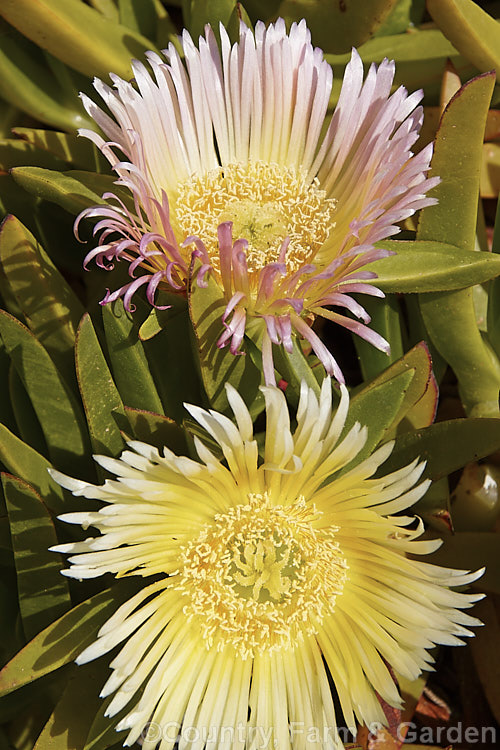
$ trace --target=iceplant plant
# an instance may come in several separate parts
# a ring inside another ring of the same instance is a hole
[[[346,725],[355,733],[357,720],[369,726],[386,722],[381,702],[400,707],[401,699],[389,667],[412,681],[434,661],[429,651],[436,644],[459,645],[478,620],[463,612],[483,595],[453,591],[476,580],[481,573],[442,568],[416,559],[437,549],[441,540],[419,540],[424,525],[412,515],[399,515],[423,496],[430,482],[421,478],[426,463],[416,461],[385,475],[381,468],[394,447],[389,442],[362,459],[368,431],[358,423],[345,430],[350,398],[344,385],[338,409],[332,408],[331,381],[325,379],[319,398],[303,383],[293,431],[285,396],[278,387],[264,387],[267,420],[264,453],[260,460],[249,411],[234,387],[225,385],[235,419],[191,405],[186,409],[218,445],[225,459],[217,457],[195,436],[198,461],[134,441],[118,460],[102,456],[96,460],[115,477],[98,487],[53,471],[52,476],[76,496],[102,500],[101,510],[83,510],[61,516],[65,522],[96,528],[101,534],[53,548],[70,556],[66,575],[78,580],[107,575],[140,577],[140,590],[118,608],[77,660],[80,665],[112,652],[111,672],[100,696],[111,697],[106,713],[110,718],[122,713],[116,729],[127,730],[126,746],[141,738],[142,750],[164,750],[212,747],[246,750],[253,748],[341,748],[329,678],[334,684]]]
[[[415,155],[411,152],[423,120],[422,91],[409,95],[402,86],[391,95],[395,66],[388,60],[370,67],[365,81],[362,62],[355,49],[346,69],[338,104],[321,141],[332,85],[332,70],[319,49],[312,46],[305,21],[292,25],[288,34],[282,19],[271,25],[257,23],[254,33],[242,23],[239,42],[232,45],[224,28],[220,27],[220,49],[209,25],[197,48],[187,31],[182,34],[183,61],[172,44],[161,56],[153,52],[146,53],[152,75],[142,62],[133,61],[134,83],[111,74],[114,89],[97,79],[94,84],[113,118],[83,94],[84,106],[106,137],[86,129],[79,132],[98,145],[132,199],[127,203],[110,192],[103,195],[108,204],[87,209],[78,217],[97,219],[94,232],[99,244],[86,255],[85,266],[93,259],[103,268],[112,269],[115,261],[129,262],[130,282],[105,296],[103,304],[122,296],[127,309],[135,292],[145,284],[149,303],[154,305],[157,288],[185,292],[193,255],[201,260],[196,275],[197,285],[204,286],[208,272],[217,280],[226,301],[218,344],[238,353],[249,320],[260,321],[265,382],[274,385],[272,346],[281,344],[291,352],[294,333],[307,340],[329,374],[342,382],[342,374],[334,358],[310,326],[317,314],[349,329],[382,350],[388,350],[387,342],[367,326],[371,318],[352,294],[384,295],[371,282],[377,275],[364,267],[389,253],[373,244],[398,232],[398,223],[435,201],[425,194],[439,179],[426,177],[432,153],[431,144]]]

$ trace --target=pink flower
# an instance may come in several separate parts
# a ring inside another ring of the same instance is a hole
[[[112,269],[115,261],[128,261],[131,282],[105,296],[103,305],[122,296],[128,309],[133,295],[144,284],[149,303],[154,305],[157,288],[185,292],[193,257],[202,263],[196,266],[196,283],[203,287],[210,272],[220,285],[227,304],[218,345],[238,353],[250,318],[261,330],[265,383],[275,383],[271,345],[280,345],[290,352],[294,335],[307,339],[329,374],[342,381],[342,374],[334,358],[311,327],[316,315],[328,318],[363,337],[379,349],[388,350],[387,342],[367,326],[371,318],[351,294],[384,295],[372,282],[377,275],[364,267],[389,253],[373,244],[398,232],[398,224],[419,209],[436,202],[425,194],[439,179],[426,177],[432,153],[430,145],[414,156],[411,150],[423,121],[422,91],[409,95],[402,86],[391,95],[395,64],[386,60],[370,68],[365,80],[360,56],[353,50],[335,112],[321,141],[332,84],[332,71],[319,49],[312,47],[305,21],[293,25],[287,35],[283,19],[267,27],[258,22],[254,32],[242,25],[239,43],[232,45],[221,27],[221,50],[209,26],[197,49],[187,31],[183,35],[184,63],[172,44],[163,58],[152,52],[147,54],[154,78],[141,62],[134,62],[135,85],[112,75],[114,90],[96,79],[95,86],[114,119],[83,95],[84,105],[108,140],[89,130],[80,131],[100,148],[118,176],[117,183],[129,189],[132,199],[128,206],[111,193],[103,196],[107,204],[87,209],[78,217],[98,218],[94,231],[99,243],[85,258],[85,266],[92,258],[103,268]]]

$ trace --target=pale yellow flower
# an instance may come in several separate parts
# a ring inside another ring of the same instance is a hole
[[[276,387],[264,387],[267,419],[264,454],[260,460],[250,415],[239,394],[228,384],[226,392],[236,420],[190,405],[188,411],[219,445],[224,457],[221,461],[196,437],[197,461],[134,441],[118,460],[100,456],[98,462],[117,477],[98,487],[54,473],[57,480],[76,495],[104,501],[101,510],[64,514],[63,521],[97,528],[101,534],[81,542],[59,545],[55,550],[71,554],[67,575],[80,580],[109,573],[144,577],[144,588],[119,608],[77,660],[80,665],[122,646],[109,665],[113,670],[100,695],[113,697],[106,712],[111,717],[128,707],[117,728],[129,730],[126,745],[145,735],[143,750],[173,748],[179,734],[179,750],[202,747],[210,735],[216,748],[341,748],[329,679],[331,675],[347,726],[386,720],[378,697],[397,707],[401,702],[389,666],[412,681],[434,660],[428,651],[436,644],[458,644],[477,620],[462,612],[481,596],[451,590],[475,580],[479,574],[447,569],[412,559],[435,550],[439,541],[417,541],[424,528],[414,517],[397,515],[422,497],[430,482],[420,480],[425,465],[417,461],[386,476],[374,476],[394,447],[389,442],[355,465],[368,431],[357,423],[344,435],[349,400],[345,387],[337,410],[332,410],[331,382],[326,379],[319,399],[304,384],[293,430],[284,394]]]

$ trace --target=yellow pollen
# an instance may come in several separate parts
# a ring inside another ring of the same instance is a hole
[[[200,628],[207,647],[220,649],[232,645],[242,658],[252,657],[257,652],[291,648],[306,636],[314,634],[325,615],[333,611],[336,597],[342,592],[347,566],[334,537],[338,528],[318,529],[316,523],[321,514],[301,498],[289,506],[273,506],[269,494],[248,494],[248,504],[234,507],[224,514],[216,515],[212,524],[207,524],[197,538],[182,549],[180,579],[176,587],[187,600],[183,613]]]
[[[283,241],[289,237],[290,243],[286,257],[288,271],[294,271],[304,263],[310,261],[325,242],[335,224],[332,220],[336,202],[320,189],[318,181],[309,182],[302,171],[272,163],[258,161],[245,164],[232,164],[217,168],[180,184],[175,209],[175,219],[182,237],[196,235],[204,242],[215,270],[219,271],[217,229],[222,222],[231,221],[233,225],[233,240],[243,238],[248,241],[247,261],[250,272],[259,271],[265,264],[278,261]]]

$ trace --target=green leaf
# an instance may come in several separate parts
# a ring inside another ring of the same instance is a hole
[[[197,40],[199,36],[204,34],[204,28],[205,24],[209,23],[217,34],[220,22],[227,27],[232,14],[237,4],[235,0],[190,0],[190,17],[187,26],[193,38]]]
[[[377,30],[376,35],[382,36],[387,35],[392,35],[414,30],[414,28],[420,25],[423,16],[425,12],[425,0],[398,0],[381,27]]]
[[[129,201],[131,195],[114,185],[115,176],[75,170],[61,172],[34,167],[18,167],[11,170],[12,176],[16,182],[28,192],[35,196],[57,204],[72,214],[77,214],[89,206],[101,205],[105,203],[101,197],[104,192],[110,191]]]
[[[147,360],[142,343],[139,339],[131,314],[124,309],[122,301],[120,300],[112,305],[103,306],[102,310],[105,333],[110,362],[117,388],[124,403],[128,406],[143,410],[161,414],[163,409]]]
[[[13,365],[0,337],[0,393],[8,393],[10,390],[10,370]],[[12,406],[11,399],[5,398],[0,399],[0,423],[5,425],[10,429],[17,430],[17,423]]]
[[[368,428],[368,438],[363,448],[353,461],[357,464],[369,456],[377,445],[385,440],[388,434],[397,422],[416,371],[412,368],[398,374],[385,382],[378,382],[363,389],[351,399],[349,412],[344,429],[344,436],[356,422]],[[352,461],[348,468],[352,468]]]
[[[4,664],[21,648],[24,643],[24,635],[16,625],[19,617],[19,604],[17,594],[17,581],[14,566],[6,562],[0,566],[0,631],[1,635],[0,646],[0,663]],[[0,698],[0,720],[2,717],[2,701]],[[2,551],[2,561],[8,556]]]
[[[424,476],[435,481],[450,474],[471,462],[485,457],[500,449],[500,420],[495,418],[469,418],[467,419],[454,419],[437,423],[416,431],[404,433],[397,437],[393,453],[384,465],[384,472],[396,470],[409,463],[418,456],[427,462]]]
[[[432,341],[440,353],[452,367],[459,381],[459,391],[466,413],[471,416],[492,416],[498,414],[498,397],[500,386],[498,363],[492,358],[490,350],[486,346],[477,327],[472,296],[469,290],[442,293],[439,297],[432,295],[421,296],[420,303],[423,318]]]
[[[192,327],[187,306],[183,305],[179,311],[172,310],[170,316],[166,316],[166,321],[161,331],[151,339],[143,342],[144,349],[163,406],[162,411],[177,422],[181,424],[186,415],[184,402],[193,403],[200,403],[207,400],[202,394],[196,348],[194,340]]]
[[[141,441],[154,446],[161,450],[165,446],[178,455],[188,455],[187,433],[184,428],[175,423],[174,421],[163,415],[128,407],[124,407],[134,438]]]
[[[300,394],[301,384],[304,381],[319,397],[320,391],[320,386],[306,358],[303,353],[296,336],[293,336],[293,349],[291,353],[286,352],[282,346],[274,347],[273,355],[274,359],[275,367],[283,378],[288,384],[285,392],[288,400],[290,400],[290,396],[293,394],[292,402],[295,407],[298,403]],[[255,401],[264,409],[264,399]]]
[[[120,19],[121,24],[127,27],[149,39],[156,41],[161,39],[163,43],[161,46],[166,46],[169,41],[174,42],[177,35],[177,30],[164,7],[158,0],[118,0]]]
[[[72,609],[42,631],[17,654],[10,661],[0,672],[0,695],[5,695],[22,687],[72,661],[89,645],[95,640],[98,631],[105,622],[131,594],[131,585],[129,580],[116,583],[113,587],[95,595]]]
[[[434,21],[457,50],[481,72],[486,72],[496,68],[497,74],[497,80],[500,81],[500,28],[497,22],[475,2],[471,0],[427,0],[427,8]]]
[[[9,376],[8,391],[17,427],[17,432],[24,441],[29,443],[34,449],[43,454],[47,454],[47,445],[40,424],[25,388],[21,380],[13,363],[9,362]]]
[[[172,314],[172,310],[161,310],[154,307],[140,327],[139,332],[139,338],[141,341],[145,341],[149,340],[158,334],[163,328],[170,318]]]
[[[127,704],[115,717],[110,717],[106,715],[107,708],[111,701],[113,696],[109,696],[107,699],[101,700],[101,704],[98,708],[84,744],[83,750],[101,750],[104,748],[116,748],[117,743],[121,748],[129,730],[116,731],[116,727],[120,720],[125,717],[130,710],[130,704]]]
[[[465,250],[474,250],[481,155],[484,128],[493,86],[493,75],[487,74],[474,79],[462,87],[452,99],[445,110],[438,133],[432,164],[432,174],[439,174],[442,182],[431,192],[440,202],[422,211],[416,239],[449,242]],[[459,382],[459,389],[466,412],[472,416],[485,416],[498,414],[498,395],[500,384],[498,369],[483,341],[477,326],[471,289],[421,295],[420,302],[422,316],[434,346],[454,370]],[[482,256],[493,257],[481,252],[470,253],[474,257]]]
[[[243,5],[239,2],[235,2],[234,7],[226,26],[229,38],[232,43],[238,42],[240,34],[240,23],[243,21],[247,27],[253,30],[253,25]]]
[[[439,29],[427,29],[415,30],[410,34],[406,33],[397,35],[376,37],[363,44],[358,50],[367,68],[370,62],[380,63],[385,57],[395,60],[396,66],[394,86],[405,85],[410,92],[423,87],[426,104],[439,103],[443,72],[447,59],[450,59],[462,79],[467,79],[476,74],[477,70],[465,59],[461,57]],[[335,73],[331,103],[336,101],[340,93],[343,69],[350,59],[350,51],[343,55],[327,55],[326,59],[333,66]]]
[[[500,279],[496,279],[490,283],[488,291],[487,320],[487,337],[497,356],[500,357]],[[497,204],[492,247],[492,252],[498,257],[500,257],[500,200]]]
[[[188,297],[191,320],[196,337],[202,379],[212,408],[222,412],[229,410],[224,384],[228,381],[237,389],[249,408],[253,402],[261,396],[259,389],[261,381],[261,373],[249,356],[244,354],[232,355],[228,346],[218,349],[217,342],[224,329],[222,319],[226,304],[220,288],[215,280],[209,275],[206,288],[202,288],[193,282]]]
[[[53,512],[57,514],[67,509],[63,489],[49,476],[48,469],[52,467],[49,461],[15,435],[4,425],[0,423],[0,460],[10,472],[29,482],[44,499],[45,504]]]
[[[0,311],[0,334],[6,347],[30,397],[48,445],[50,457],[58,467],[71,473],[84,469],[89,451],[88,439],[85,422],[80,405],[59,373],[47,352],[28,329],[16,319],[4,311]]]
[[[360,363],[363,379],[368,380],[374,377],[387,368],[388,365],[403,356],[402,330],[401,332],[402,319],[398,299],[393,295],[389,295],[383,300],[367,297],[363,299],[362,303],[371,319],[370,327],[386,339],[390,346],[390,355],[378,350],[372,345],[358,336],[353,337],[354,342]]]
[[[59,169],[64,168],[64,163],[56,156],[41,149],[27,142],[10,138],[0,139],[0,170],[7,171],[11,168],[16,166],[36,164],[44,168]]]
[[[83,307],[69,285],[64,279],[33,235],[13,216],[9,216],[4,222],[0,231],[0,263],[27,323],[33,333],[48,352],[54,362],[70,379],[73,375],[73,358],[72,349],[74,345],[76,328],[83,312]]]
[[[99,697],[99,688],[106,678],[103,674],[106,665],[92,663],[75,668],[61,697],[44,727],[35,744],[33,750],[79,750],[84,747],[87,734],[96,714],[101,707],[102,701]]]
[[[474,250],[483,137],[494,81],[492,73],[479,76],[465,84],[449,102],[443,115],[438,131],[432,163],[431,176],[439,175],[441,182],[429,194],[438,199],[437,205],[425,208],[420,215],[417,239],[447,243],[466,250]]]
[[[88,425],[92,446],[94,452],[114,456],[118,455],[123,450],[123,441],[114,416],[116,414],[124,416],[123,404],[115,385],[100,346],[89,315],[86,313],[82,319],[77,335],[75,350],[75,359],[77,376]]]
[[[437,565],[459,569],[476,570],[486,566],[486,571],[479,581],[474,584],[475,588],[486,592],[500,593],[500,557],[498,553],[498,534],[494,533],[468,532],[459,532],[452,535],[446,535],[443,539],[443,544],[437,551],[426,557],[426,562]]]
[[[1,477],[7,506],[17,577],[17,587],[24,632],[28,639],[33,638],[37,633],[72,607],[67,580],[61,575],[61,557],[49,551],[49,547],[57,544],[57,537],[51,517],[40,496],[28,483],[6,474]]]
[[[436,393],[434,387],[435,383],[432,374],[432,364],[428,349],[424,342],[420,342],[402,357],[383,371],[379,375],[357,392],[354,398],[360,397],[363,393],[367,393],[373,388],[383,385],[402,373],[413,371],[413,377],[390,429],[393,429],[402,423],[403,427],[407,427],[407,421],[412,422],[415,410],[421,405],[422,401],[426,401],[429,390],[434,398],[430,416],[431,422],[435,411]]]
[[[486,252],[474,252],[442,242],[422,241],[407,241],[387,240],[377,244],[397,254],[379,260],[369,265],[369,270],[378,274],[373,283],[385,292],[402,292],[411,293],[434,292],[459,289],[486,282],[500,274],[500,257]],[[454,202],[449,205],[455,206]]]
[[[110,172],[110,166],[108,162],[97,148],[90,140],[76,135],[48,130],[20,127],[16,127],[11,131],[25,143],[39,151],[44,151],[65,163],[70,164],[76,169],[100,172]],[[50,166],[42,164],[37,159],[36,164],[41,167]],[[31,166],[36,162],[32,159]],[[20,166],[19,162],[16,166]]]
[[[89,77],[96,76],[107,78],[110,71],[127,80],[133,76],[130,64],[132,57],[141,58],[147,50],[154,49],[153,43],[130,29],[113,22],[79,0],[3,0],[0,11],[7,21],[37,44],[71,67]]]
[[[77,97],[77,90],[71,98],[56,89],[54,77],[39,49],[27,39],[5,23],[0,22],[0,68],[2,72],[0,79],[0,96],[12,105],[27,113],[36,120],[66,131],[74,131],[82,127],[92,127],[92,121],[87,116]],[[5,4],[0,4],[0,14],[2,14]]]
[[[277,15],[289,22],[298,21],[305,17],[312,34],[313,43],[319,46],[325,51],[337,53],[348,51],[353,46],[357,47],[371,37],[375,31],[387,17],[395,4],[397,0],[364,0],[361,8],[358,0],[344,0],[340,3],[333,0],[312,3],[305,0],[284,0],[280,3]]]

